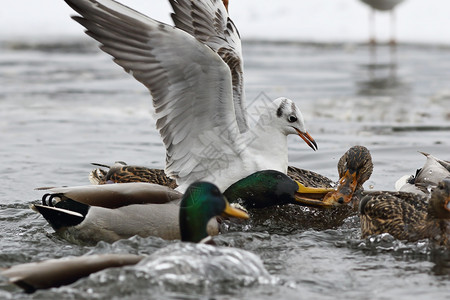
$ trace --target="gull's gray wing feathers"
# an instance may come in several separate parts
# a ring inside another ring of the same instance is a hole
[[[221,166],[215,161],[219,158],[225,162],[237,155],[235,142],[238,129],[232,97],[232,81],[229,67],[218,54],[189,34],[177,28],[154,20],[112,0],[65,0],[80,16],[72,17],[87,29],[86,33],[101,43],[101,49],[114,57],[114,61],[122,67],[150,90],[157,120],[157,126],[166,148],[166,174],[177,180],[179,185],[202,177],[205,171],[214,172],[213,162],[217,169]],[[208,149],[208,145],[218,145]]]
[[[187,0],[169,0],[174,12],[171,16],[177,28],[179,28],[193,36],[219,54],[224,61],[229,67],[232,75],[233,93],[233,99],[236,117],[240,132],[242,133],[248,131],[248,126],[245,112],[244,101],[243,64],[241,42],[238,30],[230,18],[222,0],[201,1]]]

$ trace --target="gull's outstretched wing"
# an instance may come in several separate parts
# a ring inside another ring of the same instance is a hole
[[[224,61],[229,67],[232,75],[234,108],[240,132],[242,133],[248,130],[247,120],[245,114],[243,76],[243,63],[241,45],[241,40],[237,28],[229,17],[222,0],[201,1],[187,0],[169,0],[174,11],[172,18],[177,28],[179,28],[193,36],[219,54]]]
[[[202,178],[204,172],[213,172],[215,168],[220,168],[222,159],[224,165],[237,154],[235,142],[238,129],[232,98],[232,81],[229,67],[218,54],[189,34],[179,29],[152,19],[112,0],[65,0],[80,16],[72,17],[87,29],[86,33],[101,43],[101,49],[114,57],[114,61],[147,87],[151,92],[157,120],[157,126],[166,148],[166,174],[177,180],[179,185]]]

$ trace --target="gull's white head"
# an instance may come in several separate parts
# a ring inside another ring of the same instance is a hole
[[[274,114],[271,116],[272,126],[276,126],[280,128],[282,132],[286,135],[292,134],[296,134],[300,136],[313,150],[317,150],[317,145],[313,138],[309,134],[306,130],[302,113],[298,107],[293,101],[289,99],[284,97],[280,97],[273,101],[275,111],[269,112]]]

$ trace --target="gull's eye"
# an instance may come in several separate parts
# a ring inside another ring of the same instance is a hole
[[[291,115],[288,117],[288,121],[291,123],[296,122],[297,121],[297,117],[293,115]]]

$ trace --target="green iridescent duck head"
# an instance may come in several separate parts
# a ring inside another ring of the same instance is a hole
[[[199,242],[208,236],[207,229],[208,222],[213,218],[220,215],[245,219],[249,218],[248,214],[241,210],[231,207],[224,196],[214,184],[206,182],[197,182],[190,185],[183,196],[180,206],[179,223],[180,223],[181,239],[182,241]]]
[[[308,195],[321,193],[324,195],[334,189],[311,188],[306,187],[302,184],[293,180],[285,174],[281,172],[273,170],[264,170],[253,173],[230,186],[224,193],[228,200],[233,203],[238,203],[242,205],[246,208],[264,208],[272,206],[288,204],[294,204],[312,206],[321,206],[322,201],[314,199],[308,199]]]

